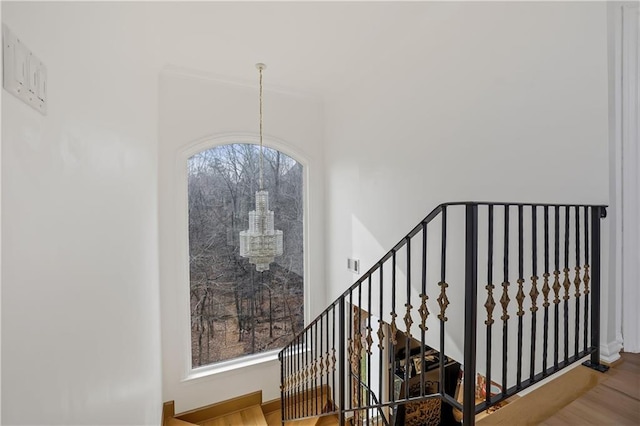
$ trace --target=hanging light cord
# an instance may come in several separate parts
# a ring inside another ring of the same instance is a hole
[[[260,118],[260,152],[259,175],[259,179],[260,191],[264,190],[263,179],[263,71],[266,67],[264,64],[260,63],[255,65],[259,70],[260,100],[260,106],[259,110]]]

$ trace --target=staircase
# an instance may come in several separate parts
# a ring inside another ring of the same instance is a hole
[[[262,392],[258,391],[242,396],[203,407],[176,415],[173,401],[166,402],[163,407],[163,426],[282,426],[281,400],[262,402]],[[299,420],[285,422],[286,426],[327,426],[340,425],[337,416],[333,415],[315,416]],[[317,389],[317,392],[309,393],[306,399],[300,399],[299,404],[319,406],[324,403],[327,407],[331,403],[328,399],[328,392],[324,389]]]
[[[637,424],[640,418],[637,402],[640,395],[637,384],[640,379],[640,354],[622,354],[623,358],[612,366],[610,372],[605,375],[584,366],[577,366],[563,374],[554,377],[552,381],[521,397],[512,397],[507,405],[491,413],[483,412],[475,416],[476,423],[483,426],[501,425],[568,424]],[[249,405],[244,417],[235,416],[236,412],[224,413],[213,419],[208,419],[203,422],[214,420],[219,424],[238,426],[259,424],[264,425],[281,425],[280,399],[259,405],[266,423],[262,422],[259,415],[249,416]],[[289,425],[338,425],[338,419],[333,415],[285,423]],[[197,424],[180,420],[183,414],[165,418],[163,426],[185,426]],[[583,417],[585,405],[598,412],[598,417]],[[172,403],[165,403],[165,415],[169,414],[167,409]],[[570,421],[576,416],[583,421]],[[251,404],[256,401],[247,400],[245,404]],[[209,406],[190,413],[206,410]],[[446,422],[440,423],[445,425],[450,423]],[[608,394],[609,398],[602,397]]]
[[[439,205],[278,353],[281,366],[281,399],[263,404],[260,392],[178,415],[168,406],[164,426],[203,425],[316,425],[337,424],[394,426],[405,425],[474,425],[486,413],[513,402],[520,392],[588,358],[584,365],[601,373],[609,368],[599,362],[601,219],[607,216],[605,206],[591,205],[459,202]],[[522,408],[504,412],[523,413]]]

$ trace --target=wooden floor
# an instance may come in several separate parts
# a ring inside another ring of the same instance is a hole
[[[622,353],[622,360],[616,364],[605,374],[606,378],[589,391],[551,416],[541,424],[549,426],[564,425],[640,425],[640,354]]]
[[[607,373],[600,373],[583,366],[579,366],[531,393],[509,404],[477,422],[480,426],[507,425],[542,425],[549,426],[572,425],[640,425],[640,354],[623,353],[621,360],[615,363]]]
[[[268,426],[267,422],[264,416],[260,405],[254,405],[254,406],[218,417],[216,418],[199,423],[200,426],[235,426],[239,425],[248,426]]]

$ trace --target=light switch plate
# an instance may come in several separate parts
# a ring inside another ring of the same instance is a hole
[[[360,267],[360,261],[357,259],[348,258],[347,261],[347,269],[354,273],[359,273]]]
[[[3,60],[3,86],[6,90],[32,107],[44,115],[47,113],[47,102],[46,89],[47,85],[46,76],[46,67],[41,62],[16,36],[5,24],[2,24]]]

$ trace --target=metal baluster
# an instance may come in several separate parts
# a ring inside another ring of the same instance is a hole
[[[295,339],[290,343],[288,354],[289,352],[289,391],[287,401],[285,408],[287,415],[285,418],[288,419],[292,418],[294,414],[294,404],[296,391],[295,388],[295,356],[294,352],[295,344]]]
[[[372,299],[371,295],[372,287],[372,277],[373,276],[369,275],[368,280],[368,310],[367,341],[367,371],[368,375],[367,380],[367,385],[369,389],[369,393],[373,392],[373,389],[371,387],[371,365],[372,343],[372,339],[371,335],[372,331],[371,323],[372,313],[371,305]],[[369,414],[370,410],[368,409],[366,410],[367,416],[367,424],[369,421]],[[368,393],[368,405],[371,405],[370,396]]]
[[[503,293],[500,300],[503,314],[502,313],[501,319],[503,322],[503,336],[502,348],[503,352],[502,361],[502,391],[503,395],[506,395],[507,389],[507,371],[508,349],[508,322],[509,318],[508,311],[508,305],[510,300],[508,295],[509,279],[509,205],[504,205],[504,242],[503,249],[504,253],[503,260],[503,265],[504,279],[502,285],[503,289]]]
[[[288,407],[289,414],[289,418],[294,418],[297,414],[297,410],[296,406],[298,401],[298,396],[299,392],[297,379],[298,379],[297,375],[298,369],[297,369],[299,353],[299,349],[298,340],[294,339],[291,349],[291,378],[290,403],[290,407]]]
[[[378,369],[379,385],[379,390],[378,394],[380,397],[380,403],[384,403],[382,383],[383,385],[383,367],[382,369],[383,363],[384,341],[385,336],[383,330],[384,326],[383,303],[384,290],[383,269],[383,263],[380,263],[379,268],[379,309],[380,317],[378,321],[379,323],[378,333],[379,361]]]
[[[307,416],[313,415],[314,393],[315,390],[313,384],[313,358],[314,356],[313,351],[314,347],[313,340],[313,325],[307,331],[307,349],[308,359],[306,365],[306,373],[307,393],[306,391],[307,399]]]
[[[306,411],[305,400],[306,394],[305,369],[307,353],[306,346],[307,348],[306,337],[307,333],[303,333],[301,339],[301,345],[302,354],[300,362],[300,416],[302,417],[306,416]]]
[[[283,351],[279,353],[279,359],[281,363],[281,398],[280,402],[281,414],[285,419],[287,414],[285,408],[288,395],[287,386],[288,377],[288,373],[287,354],[289,350],[289,346],[286,346]]]
[[[549,314],[548,310],[549,306],[549,294],[550,290],[549,283],[549,225],[548,206],[544,206],[544,277],[543,292],[544,322],[543,353],[543,368],[542,366],[543,376],[546,376],[547,372],[548,344],[548,326]]]
[[[576,246],[575,250],[576,254],[575,279],[574,277],[575,293],[575,299],[576,297],[575,306],[575,342],[574,349],[576,358],[578,357],[579,349],[580,327],[580,287],[581,279],[580,275],[581,269],[580,264],[580,216],[579,207],[575,205],[575,218]]]
[[[318,387],[319,400],[318,405],[319,410],[316,411],[320,414],[323,410],[324,390],[323,384],[324,366],[323,339],[323,323],[324,313],[317,319],[317,347],[316,370],[316,375]]]
[[[530,294],[532,302],[532,305],[530,309],[532,317],[531,332],[531,349],[530,372],[530,382],[534,382],[536,344],[536,317],[538,308],[536,303],[538,295],[537,282],[538,279],[537,274],[537,207],[532,205],[532,278],[531,276],[532,286]]]
[[[291,348],[291,342],[283,352],[283,356],[285,369],[285,375],[284,388],[285,390],[284,395],[281,401],[281,412],[284,419],[288,418],[288,408],[290,401],[290,381],[291,377],[290,372],[290,358],[289,356]]]
[[[585,261],[583,282],[584,280],[584,293],[585,297],[584,304],[584,350],[586,353],[588,346],[588,331],[589,309],[589,284],[590,280],[589,273],[589,222],[588,207],[584,205],[584,225],[585,245],[584,243],[585,250],[584,257]]]
[[[336,360],[335,355],[336,349],[335,340],[337,327],[336,326],[336,318],[335,311],[336,307],[335,303],[332,307],[332,320],[331,322],[332,326],[331,341],[332,339],[331,348],[331,369],[332,393],[333,397],[332,400],[335,405],[336,402],[336,389],[335,385],[336,369]],[[340,410],[344,409],[344,406],[339,406]]]
[[[285,409],[287,412],[287,419],[293,418],[294,413],[295,405],[294,405],[296,392],[295,385],[296,387],[295,376],[296,360],[294,350],[296,346],[296,339],[293,339],[289,348],[289,395],[287,398],[287,403]]]
[[[301,350],[303,351],[301,359],[300,372],[300,386],[301,390],[300,399],[300,413],[302,417],[306,416],[307,411],[306,406],[306,391],[305,370],[307,358],[307,334],[308,333],[304,332],[301,337],[301,344],[302,342]]]
[[[349,389],[349,408],[353,410],[353,383],[354,383],[352,367],[352,362],[356,345],[355,344],[355,338],[353,332],[353,316],[354,312],[353,297],[353,292],[349,290],[349,314],[348,319],[349,323],[348,327],[349,343],[349,349],[348,347],[349,355],[348,365]]]
[[[518,341],[517,348],[517,388],[521,388],[522,358],[522,343],[523,337],[522,333],[524,312],[523,307],[523,302],[525,297],[523,289],[524,278],[523,267],[523,206],[518,204],[518,281],[518,291],[516,295],[516,299],[518,303],[518,309],[517,313],[518,319],[518,332],[517,337]]]
[[[560,215],[559,213],[560,207],[555,205],[554,212],[554,219],[555,217],[554,226],[555,230],[554,237],[554,256],[555,260],[554,281],[553,287],[554,293],[554,370],[558,371],[559,365],[558,366],[559,351],[559,305],[560,301],[559,294],[561,287],[559,280],[560,270],[560,258],[559,249],[560,243],[559,228],[560,226],[559,221]]]
[[[420,342],[421,346],[420,350],[422,366],[420,373],[420,395],[425,395],[425,358],[424,354],[425,344],[425,334],[427,329],[426,322],[429,312],[426,303],[428,298],[426,293],[427,273],[427,223],[423,221],[422,226],[422,282],[420,298],[421,298],[421,305],[419,311],[421,318],[421,322],[420,326],[421,332],[421,337]]]
[[[312,352],[312,358],[310,366],[311,372],[313,397],[312,406],[312,415],[317,415],[318,411],[318,400],[321,399],[321,388],[318,383],[319,373],[319,353],[318,353],[320,336],[318,328],[319,323],[319,319],[316,319],[313,324],[313,337],[312,344],[314,349]]]
[[[305,404],[304,406],[306,386],[304,379],[304,365],[306,358],[307,351],[306,350],[306,333],[302,333],[300,340],[300,349],[302,352],[300,355],[300,383],[299,381],[300,387],[299,404],[300,416],[303,416],[306,410],[305,409]]]
[[[411,369],[409,364],[410,358],[410,351],[412,335],[411,332],[411,326],[412,322],[410,312],[412,307],[411,302],[411,251],[410,240],[408,236],[405,241],[406,241],[406,305],[405,303],[406,311],[404,319],[406,331],[405,348],[405,399],[409,399],[409,382]]]
[[[289,345],[288,352],[288,373],[289,377],[288,384],[288,391],[286,403],[285,408],[287,414],[286,417],[287,419],[292,417],[293,399],[293,395],[295,395],[294,382],[294,356],[295,340]]]
[[[357,373],[357,407],[362,408],[362,373],[361,368],[362,352],[361,348],[362,340],[361,334],[362,320],[362,282],[358,282],[358,307],[356,319],[354,322],[354,328],[356,331],[357,343],[356,343],[354,363],[351,368],[358,367]],[[360,418],[361,411],[357,412]]]
[[[465,292],[464,359],[463,419],[465,426],[475,424],[476,352],[477,308],[477,272],[478,238],[477,222],[478,218],[478,209],[476,204],[467,204],[466,208],[465,243]]]
[[[486,288],[488,292],[487,300],[485,304],[487,311],[487,320],[485,320],[486,330],[486,377],[485,400],[487,404],[490,404],[491,384],[491,370],[492,334],[492,325],[494,322],[492,315],[495,306],[495,302],[493,296],[493,291],[494,287],[493,282],[493,242],[494,232],[493,205],[488,205],[488,242],[487,279],[487,284]]]
[[[570,297],[569,294],[571,283],[569,276],[569,249],[570,227],[570,208],[565,205],[565,249],[564,254],[565,266],[563,271],[564,273],[564,280],[563,285],[565,292],[563,299],[564,301],[564,359],[565,365],[568,363],[569,355],[568,356],[569,342],[569,303],[568,301]]]
[[[446,206],[442,206],[442,226],[441,249],[441,280],[439,284],[441,289],[441,292],[438,300],[440,307],[440,313],[438,317],[440,320],[440,343],[439,366],[439,378],[441,393],[446,388],[445,383],[445,378],[444,361],[446,356],[445,349],[445,323],[447,320],[445,313],[446,308],[449,303],[446,294],[446,248],[447,226],[447,210]]]
[[[313,393],[314,397],[313,406],[313,415],[317,415],[318,411],[318,394],[317,369],[317,358],[318,360],[317,347],[318,334],[317,325],[317,320],[313,326],[312,342],[313,352],[313,357],[311,365],[311,371],[313,379]]]
[[[331,411],[330,405],[335,401],[331,394],[330,377],[331,365],[330,358],[329,335],[331,332],[329,326],[329,309],[327,309],[325,317],[324,316],[326,333],[324,335],[325,341],[326,355],[326,359],[324,359],[325,376],[326,396],[326,402],[328,406],[329,411]],[[323,353],[323,358],[325,355]]]
[[[394,249],[392,253],[392,268],[391,272],[392,288],[391,296],[392,308],[390,315],[391,319],[389,340],[390,344],[390,355],[389,355],[391,364],[390,375],[389,398],[391,402],[395,402],[395,350],[395,346],[397,343],[396,335],[397,331],[396,320],[397,315],[395,311],[396,305],[396,253]]]
[[[288,407],[289,414],[289,418],[294,418],[297,414],[297,405],[299,392],[298,385],[298,375],[297,377],[298,370],[299,346],[298,341],[300,340],[296,338],[292,343],[291,352],[291,380],[290,403],[290,407]]]
[[[287,375],[287,367],[286,354],[289,349],[288,345],[284,350],[278,354],[278,358],[280,361],[280,413],[286,417],[285,406],[285,402],[287,399],[287,389],[286,385]]]
[[[338,331],[339,335],[338,340],[340,352],[338,354],[338,397],[340,398],[339,405],[338,419],[341,425],[345,425],[345,411],[346,407],[345,403],[347,395],[346,396],[345,379],[345,360],[346,356],[345,345],[346,341],[345,330],[345,303],[344,296],[340,297],[338,317]],[[334,314],[334,324],[335,322],[335,312]],[[334,348],[335,346],[335,339],[334,341]]]
[[[298,383],[298,401],[299,407],[297,407],[298,412],[296,417],[302,417],[304,413],[304,376],[303,372],[304,364],[306,353],[305,333],[300,334],[300,342],[298,358],[299,358]]]

